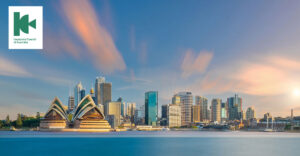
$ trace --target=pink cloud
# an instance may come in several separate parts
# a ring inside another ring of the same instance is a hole
[[[204,51],[200,51],[198,55],[197,55],[191,50],[187,50],[185,53],[185,55],[182,64],[181,63],[182,77],[185,78],[189,77],[192,75],[197,73],[201,73],[205,72],[206,69],[211,61],[213,57],[213,53],[212,52]]]
[[[219,66],[212,70],[207,73],[205,77],[198,80],[193,84],[192,83],[191,87],[196,88],[201,88],[202,91],[206,93],[214,93],[237,92],[252,95],[266,96],[273,95],[286,94],[290,92],[293,88],[299,85],[300,74],[296,74],[300,72],[300,62],[286,58],[275,56],[267,57],[263,60],[259,59],[252,61],[241,60],[238,62],[229,62],[227,65]]]
[[[95,11],[89,1],[85,0],[84,1],[78,0],[66,0],[62,2],[62,6],[63,12],[67,21],[74,31],[80,38],[88,50],[85,55],[91,55],[93,62],[97,68],[106,73],[111,73],[117,70],[122,70],[126,69],[125,63],[113,40],[112,36],[110,34],[99,21]]]

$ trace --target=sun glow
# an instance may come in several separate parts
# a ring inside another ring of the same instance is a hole
[[[294,96],[299,97],[300,95],[300,90],[298,89],[294,89],[293,94]]]

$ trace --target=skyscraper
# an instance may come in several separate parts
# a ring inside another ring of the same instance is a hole
[[[83,88],[81,82],[80,82],[75,86],[74,91],[74,96],[75,108],[77,106],[81,99],[81,91]]]
[[[123,102],[123,100],[120,96],[117,101],[120,102],[121,102],[121,116],[125,117],[126,114],[124,113],[126,112],[125,109],[125,102]]]
[[[222,102],[221,107],[221,121],[226,121],[227,119],[227,112],[226,103],[224,102]]]
[[[201,113],[200,105],[193,105],[192,108],[192,122],[195,123],[200,122],[200,111]]]
[[[167,113],[168,105],[166,104],[164,105],[162,105],[161,108],[161,116],[160,125],[163,126],[167,126],[167,118],[168,114]]]
[[[208,106],[208,102],[207,98],[206,98],[202,96],[195,96],[195,105],[200,105],[200,121],[209,121]]]
[[[211,107],[212,121],[216,122],[221,123],[221,99],[213,99],[212,102]]]
[[[101,91],[100,87],[101,83],[104,83],[105,82],[105,78],[103,77],[96,77],[95,88],[95,100],[96,98],[95,104],[99,106],[100,106],[100,104],[104,105],[101,103],[101,93],[100,89]]]
[[[254,107],[248,107],[246,113],[246,120],[248,120],[256,118],[256,114],[255,113]]]
[[[83,90],[80,90],[80,100],[82,100],[85,96],[85,89],[81,89]]]
[[[182,124],[180,125],[185,126],[190,124],[192,120],[191,119],[191,115],[192,115],[191,111],[193,103],[193,96],[191,92],[180,92],[177,94],[173,96],[178,96],[180,97],[181,113],[182,111],[181,116],[181,120]]]
[[[130,117],[130,121],[133,122],[134,122],[134,115],[136,108],[136,104],[134,103],[127,103],[127,116]]]
[[[238,96],[236,93],[234,97],[227,98],[228,108],[228,119],[231,120],[240,120],[242,117],[242,98],[238,97]]]
[[[170,127],[180,127],[181,125],[181,106],[178,104],[169,104],[167,108],[167,125]]]
[[[100,86],[100,91],[101,101],[100,103],[104,105],[104,113],[106,116],[107,112],[107,105],[109,101],[110,103],[111,99],[111,91],[112,85],[111,83],[103,82],[105,83],[101,83]]]
[[[72,112],[75,107],[74,101],[74,97],[73,96],[69,96],[68,103],[68,112]]]
[[[156,126],[158,111],[158,92],[156,91],[150,91],[145,93],[145,124],[148,125],[152,125]]]

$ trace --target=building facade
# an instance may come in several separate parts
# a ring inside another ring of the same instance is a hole
[[[113,128],[117,128],[120,124],[121,110],[121,102],[117,102],[119,101],[115,102],[108,102],[107,107],[108,105],[107,110],[107,116],[109,116],[111,117],[108,117],[110,122],[110,124]]]
[[[104,83],[105,81],[105,77],[96,77],[95,86],[95,96],[96,102],[95,100],[96,105],[100,106],[101,104],[103,105],[101,102],[101,91],[100,87],[101,83]]]
[[[75,107],[74,98],[73,96],[69,96],[68,103],[68,112],[72,112],[73,111]]]
[[[174,96],[179,96],[180,98],[181,113],[181,122],[182,122],[181,124],[182,126],[186,126],[190,124],[192,122],[191,118],[192,120],[192,110],[193,100],[193,96],[191,92],[180,92]]]
[[[195,105],[199,105],[200,107],[200,121],[204,122],[205,121],[209,121],[208,106],[208,102],[207,98],[206,98],[202,96],[195,96]]]
[[[158,92],[156,91],[150,91],[145,93],[145,124],[148,125],[152,125],[156,126],[158,114]]]
[[[177,104],[169,104],[167,108],[167,124],[170,128],[175,127],[180,127],[181,125],[181,106]]]
[[[81,99],[81,91],[83,88],[82,84],[81,83],[80,81],[75,87],[74,90],[74,98],[75,108],[77,106]]]
[[[221,123],[221,102],[222,104],[221,99],[213,99],[211,105],[211,109],[212,121],[219,123]]]
[[[105,83],[101,83],[100,86],[100,96],[101,101],[100,103],[104,105],[104,115],[107,115],[107,106],[110,101],[111,103],[111,91],[112,85],[111,83],[103,82]]]
[[[192,108],[192,122],[195,123],[202,121],[200,119],[200,111],[201,113],[200,105],[193,105]]]
[[[238,96],[236,93],[234,97],[227,98],[228,108],[228,119],[231,120],[238,120],[242,119],[243,116],[242,111],[242,98],[238,97]]]
[[[254,107],[248,107],[246,113],[246,120],[255,119],[256,117],[256,116],[255,112]]]

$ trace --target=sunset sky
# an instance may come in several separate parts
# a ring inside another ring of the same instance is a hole
[[[144,92],[151,90],[158,91],[159,105],[170,103],[173,95],[180,91],[190,91],[195,95],[207,96],[210,105],[212,98],[220,98],[224,101],[236,93],[243,98],[243,110],[250,106],[254,106],[258,117],[262,117],[264,113],[269,112],[274,116],[285,116],[290,115],[290,109],[294,109],[295,116],[300,115],[300,96],[295,94],[300,88],[300,1],[260,0],[243,1],[233,0],[226,1],[174,0],[128,0],[95,1],[81,0],[51,0],[37,1],[23,0],[17,1],[7,0],[0,3],[0,119],[4,119],[8,113],[13,119],[18,112],[30,115],[47,110],[52,99],[57,95],[66,106],[68,96],[77,82],[81,81],[87,91],[93,86],[97,76],[105,76],[107,81],[112,82],[112,100],[122,97],[126,102],[136,102],[138,106],[144,104]],[[8,6],[30,6],[35,5],[43,6],[44,16],[44,50],[8,50]]]

